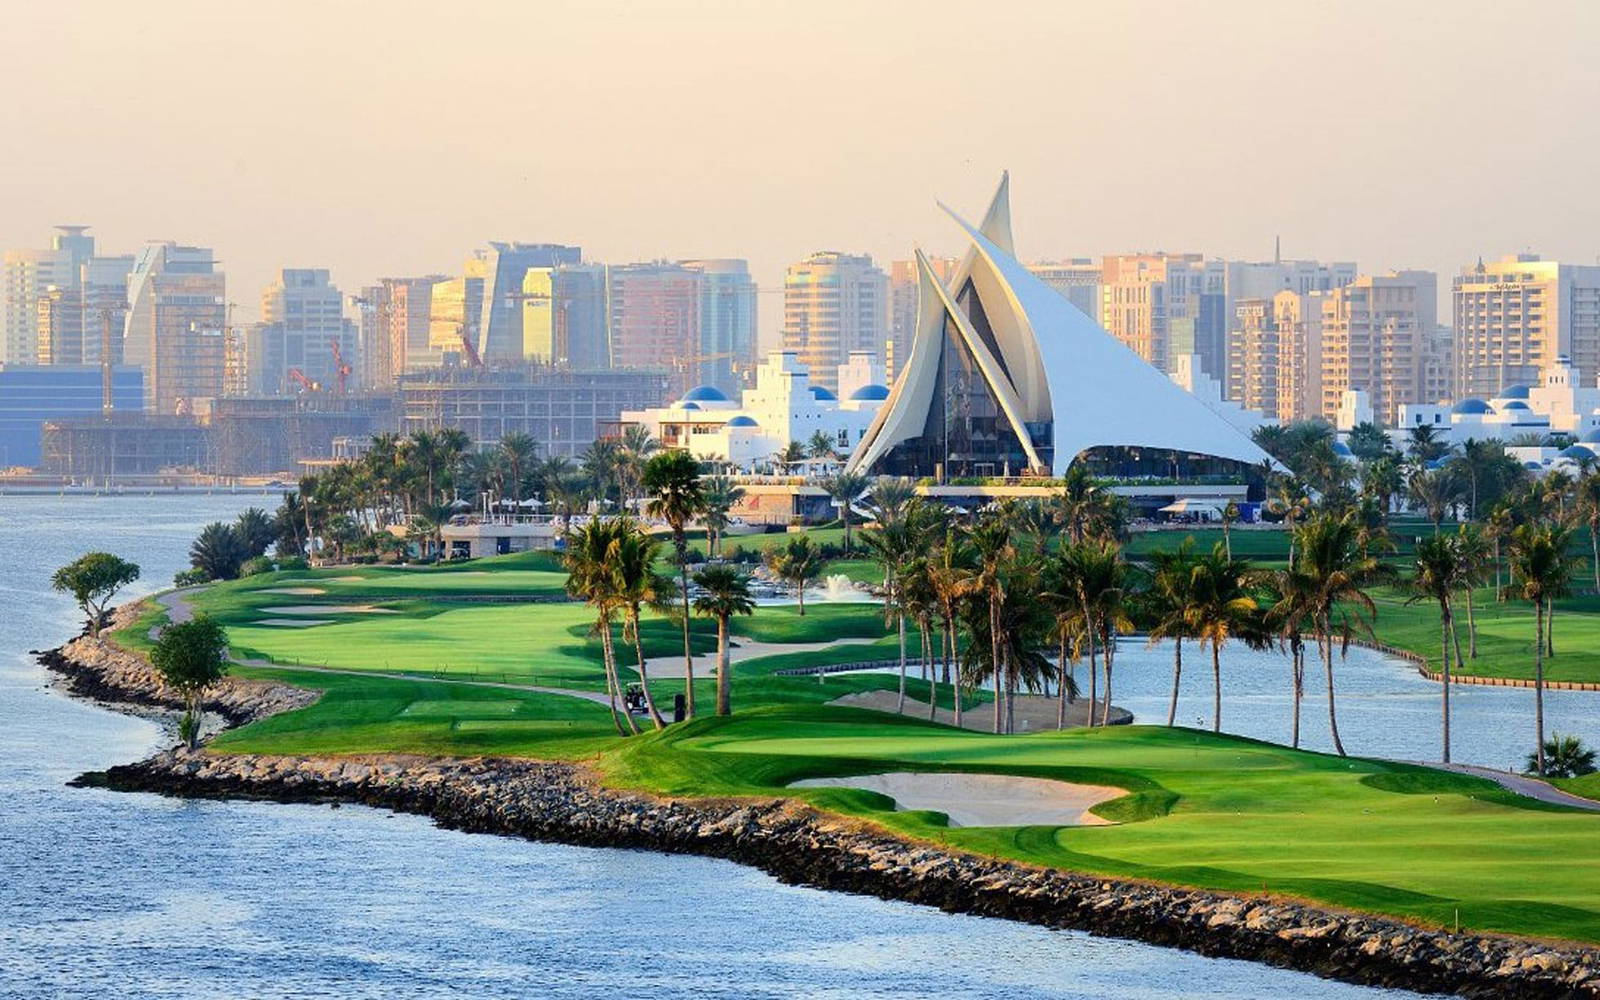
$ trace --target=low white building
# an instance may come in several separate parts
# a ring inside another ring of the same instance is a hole
[[[738,402],[713,385],[698,385],[667,407],[621,413],[621,423],[642,425],[667,448],[685,449],[699,459],[726,461],[740,470],[753,471],[771,465],[773,456],[794,441],[806,446],[819,430],[831,437],[840,456],[848,455],[862,438],[889,394],[881,364],[870,352],[852,352],[847,362],[837,368],[838,394],[811,381],[810,373],[794,351],[773,352],[757,369],[754,387],[743,390]]]
[[[1224,398],[1222,386],[1220,382],[1205,371],[1199,355],[1192,354],[1178,357],[1170,377],[1172,381],[1193,395],[1224,420],[1245,435],[1250,435],[1260,426],[1272,422],[1260,412],[1246,408],[1238,402]]]

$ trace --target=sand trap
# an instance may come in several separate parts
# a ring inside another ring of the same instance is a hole
[[[396,614],[396,610],[367,605],[354,605],[323,604],[315,605],[274,606],[267,610],[277,614],[304,615],[320,615],[334,613],[343,614],[347,613],[358,614]]]
[[[930,810],[946,813],[951,827],[1045,825],[1068,826],[1105,825],[1110,822],[1087,811],[1095,805],[1126,795],[1126,790],[1114,787],[1077,784],[1047,779],[987,774],[894,772],[884,774],[808,779],[794,782],[792,787],[840,787],[866,789],[894,799],[897,811]]]
[[[335,622],[331,619],[295,618],[270,618],[259,620],[253,624],[269,626],[299,628],[330,624]]]
[[[324,589],[312,587],[282,587],[280,588],[263,588],[259,593],[277,594],[295,596],[312,596],[326,594]]]

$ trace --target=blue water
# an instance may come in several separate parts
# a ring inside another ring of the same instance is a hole
[[[1189,998],[1369,998],[1409,994],[1352,987],[1247,963],[1206,959],[1177,951],[781,885],[761,873],[726,862],[638,852],[571,848],[437,830],[422,819],[363,809],[183,801],[63,787],[77,772],[138,758],[164,740],[160,727],[58,696],[23,651],[57,643],[75,626],[73,610],[45,586],[50,570],[94,543],[141,563],[147,591],[169,580],[197,528],[253,502],[237,497],[0,499],[0,837],[0,997],[210,998],[215,997],[746,997]]]

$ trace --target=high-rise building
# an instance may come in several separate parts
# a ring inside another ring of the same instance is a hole
[[[1542,371],[1564,356],[1582,372],[1600,371],[1600,266],[1575,265],[1543,260],[1533,254],[1518,254],[1462,271],[1453,281],[1456,398],[1491,398],[1510,385],[1538,383]]]
[[[481,299],[477,312],[481,323],[475,332],[477,353],[487,362],[518,362],[531,358],[523,332],[525,274],[531,268],[545,268],[581,262],[581,248],[554,244],[535,244],[490,242],[486,247],[478,249],[466,263],[464,273],[466,279],[478,279]]]
[[[854,255],[822,250],[787,268],[784,286],[783,350],[794,353],[812,375],[813,383],[831,392],[837,392],[837,371],[853,351],[867,351],[882,357],[888,345],[888,280],[869,255]]]
[[[80,266],[79,297],[82,305],[83,355],[84,364],[100,363],[102,350],[109,346],[112,364],[121,364],[123,356],[122,341],[128,305],[128,282],[135,265],[134,255],[89,256]]]
[[[428,341],[430,352],[437,352],[442,363],[447,356],[468,361],[474,353],[481,359],[478,334],[483,300],[483,278],[466,276],[446,279],[433,284],[430,292]]]
[[[257,342],[249,351],[249,381],[252,392],[271,395],[294,392],[307,380],[331,391],[356,380],[357,346],[355,325],[344,316],[342,294],[332,283],[327,269],[283,269],[277,279],[263,290],[261,304],[262,323],[251,333]]]
[[[663,261],[615,266],[609,269],[611,363],[613,368],[665,370],[672,372],[670,391],[678,396],[697,384],[702,366],[699,359],[701,328],[700,320],[702,273],[683,264]]]
[[[729,393],[737,392],[742,376],[755,370],[757,349],[757,288],[744,259],[699,259],[680,261],[682,265],[700,274],[699,334],[696,383],[715,385]]]
[[[591,371],[610,367],[607,267],[597,264],[568,264],[552,267],[529,268],[525,275],[522,292],[524,353],[526,360]]]
[[[6,251],[3,258],[3,334],[0,338],[0,362],[19,364],[35,364],[40,354],[38,327],[40,316],[40,302],[53,286],[69,293],[78,290],[81,265],[94,255],[94,238],[85,234],[85,226],[58,226],[50,249]],[[63,318],[57,313],[52,313],[52,320],[59,323]],[[68,324],[81,327],[81,318]]]
[[[1200,254],[1141,253],[1107,256],[1103,260],[1100,321],[1104,328],[1149,362],[1164,371],[1173,371],[1178,357],[1199,355],[1204,372],[1219,377],[1226,369],[1227,295],[1225,262],[1207,260]]]
[[[1230,327],[1228,342],[1228,368],[1225,397],[1251,410],[1276,418],[1278,410],[1278,381],[1279,343],[1276,311],[1272,297],[1240,299],[1234,306],[1234,319]]]
[[[1434,401],[1427,398],[1427,359],[1437,325],[1437,277],[1432,271],[1399,271],[1384,275],[1360,276],[1347,285],[1322,295],[1320,416],[1333,421],[1347,392],[1365,390],[1376,420],[1394,427],[1402,404]]]
[[[1320,291],[1306,292],[1283,291],[1272,297],[1273,324],[1277,332],[1276,392],[1277,396],[1275,411],[1266,411],[1268,415],[1285,422],[1322,417],[1323,389],[1322,341],[1323,299],[1328,293]]]
[[[891,261],[889,273],[890,319],[888,343],[881,358],[887,377],[891,382],[903,367],[918,317],[918,302],[919,280],[916,259]],[[929,264],[934,274],[942,281],[948,282],[959,262],[953,257],[929,257]]]
[[[211,249],[166,242],[150,243],[139,255],[129,280],[129,304],[123,340],[124,362],[144,368],[143,386],[146,409],[165,414],[188,412],[194,399],[219,396],[223,391],[225,370],[226,291],[224,274],[216,269]]]
[[[1072,302],[1080,311],[1096,322],[1100,321],[1102,269],[1101,263],[1091,258],[1074,258],[1060,261],[1042,261],[1026,265],[1028,270],[1050,287]]]

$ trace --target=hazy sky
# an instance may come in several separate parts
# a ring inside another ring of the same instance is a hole
[[[763,288],[778,288],[784,263],[817,248],[866,251],[883,260],[960,247],[933,199],[977,215],[1003,167],[1012,170],[1015,229],[1025,258],[1162,248],[1261,259],[1281,233],[1286,255],[1358,260],[1364,270],[1419,266],[1450,274],[1466,261],[1526,249],[1589,263],[1600,253],[1600,3],[1313,2],[683,2],[263,3],[9,3],[0,22],[0,246],[45,245],[52,223],[89,222],[107,250],[132,250],[149,237],[215,246],[243,318],[255,315],[261,286],[278,266],[327,266],[347,292],[378,276],[457,270],[472,246],[490,238],[577,243],[597,261],[716,255],[748,257]],[[763,296],[764,327],[772,326],[781,298]]]

